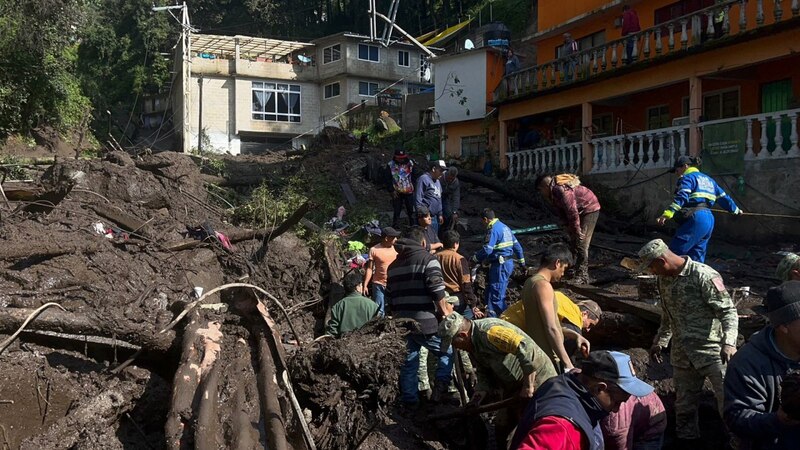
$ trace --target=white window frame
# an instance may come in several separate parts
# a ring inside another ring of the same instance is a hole
[[[298,84],[280,83],[268,81],[260,82],[253,81],[251,84],[251,120],[296,124],[302,123],[302,87]],[[263,92],[265,96],[269,93],[273,94],[271,100],[274,102],[275,112],[267,112],[267,100],[263,106],[263,110],[255,110],[252,97],[256,92]],[[278,112],[278,95],[288,95],[287,102],[287,112]],[[297,113],[290,112],[291,98],[296,94],[297,96]],[[260,114],[262,118],[255,117]],[[284,118],[287,120],[279,120],[279,118]],[[267,118],[267,116],[273,116],[273,118]],[[298,120],[291,120],[296,117]]]
[[[377,94],[381,89],[378,83],[374,82],[364,81],[359,81],[359,96],[366,97],[375,97]],[[361,91],[361,87],[362,83],[367,85],[367,92],[372,92],[371,86],[374,85],[375,87],[375,93],[373,94],[362,94]]]
[[[378,46],[360,43],[358,45],[357,52],[358,60],[370,62],[375,63],[380,63],[380,47]],[[377,52],[377,58],[378,59],[374,60],[370,58],[370,48],[375,48]],[[367,59],[361,58],[361,54],[360,49],[363,46],[367,48]]]
[[[741,117],[742,113],[741,104],[741,90],[739,85],[734,87],[721,89],[704,93],[703,92],[702,109],[702,115],[705,120],[713,120],[706,117],[705,103],[707,97],[718,95],[720,103],[720,112],[722,112],[722,95],[729,92],[737,92],[737,115],[733,117]]]
[[[462,136],[460,139],[460,145],[459,149],[461,158],[477,157],[484,156],[487,148],[486,139],[486,135],[475,135],[473,136]],[[473,149],[468,150],[467,154],[465,154],[465,144],[471,146],[477,144],[477,152]]]
[[[323,65],[332,63],[341,60],[341,44],[336,44],[323,48]],[[325,52],[327,51],[330,50],[330,60],[326,62],[325,56]],[[338,46],[338,57],[334,59],[333,57],[334,55],[334,48]]]
[[[398,50],[398,58],[397,65],[403,67],[410,67],[410,52],[405,50]],[[402,64],[403,56],[404,54],[405,58],[405,64]]]
[[[340,82],[335,82],[325,85],[323,88],[323,95],[324,99],[329,99],[337,97],[341,95],[341,87]],[[335,84],[338,88],[338,92],[334,95],[328,95],[327,88],[331,86],[331,93],[333,93],[333,87]]]

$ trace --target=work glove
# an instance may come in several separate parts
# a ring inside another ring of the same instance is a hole
[[[523,267],[525,267],[526,263],[526,262],[525,258],[522,258],[518,260],[519,264]]]

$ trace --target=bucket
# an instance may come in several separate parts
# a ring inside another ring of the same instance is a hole
[[[656,275],[642,275],[637,277],[638,286],[637,284],[638,297],[640,301],[653,305],[657,305],[660,297],[658,292],[657,279]]]

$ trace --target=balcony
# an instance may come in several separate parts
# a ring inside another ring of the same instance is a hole
[[[677,58],[684,54],[693,53],[730,44],[737,41],[751,38],[753,34],[768,26],[795,20],[800,16],[800,1],[766,0],[726,0],[709,7],[593,48],[581,50],[575,54],[530,67],[505,76],[494,93],[494,101],[499,102],[521,98],[588,81],[612,77],[624,68],[625,70],[644,67],[655,62]],[[627,58],[630,47],[631,59]]]
[[[683,125],[634,133],[596,138],[589,142],[592,157],[591,174],[597,174],[649,169],[668,169],[678,156],[688,154],[690,131],[693,125]],[[800,108],[782,111],[703,122],[696,124],[701,136],[708,127],[725,124],[740,125],[744,127],[744,161],[764,161],[800,157],[798,145],[798,120]],[[579,171],[582,165],[582,143],[559,144],[540,148],[522,150],[508,153],[509,169],[509,180],[533,179],[542,174]]]
[[[226,76],[234,75],[276,80],[299,81],[316,81],[316,66],[309,64],[293,64],[271,61],[261,58],[253,60],[241,58],[237,59],[212,58],[192,57],[192,73],[197,74]]]

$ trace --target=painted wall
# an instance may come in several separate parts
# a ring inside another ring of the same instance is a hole
[[[436,62],[435,81],[435,109],[439,123],[447,123],[477,119],[482,119],[487,110],[487,93],[494,91],[487,88],[487,52],[483,50],[476,50],[453,56]],[[464,104],[459,103],[466,97]],[[459,96],[458,90],[462,91]]]
[[[716,181],[737,203],[745,212],[754,213],[797,215],[800,208],[800,198],[796,194],[800,189],[800,177],[796,176],[800,169],[800,158],[746,162],[743,177],[746,183],[743,192],[739,191],[735,176],[715,177]],[[635,174],[631,171],[613,174],[589,175],[582,177],[587,186],[593,188],[601,199],[601,203],[612,204],[632,212],[644,206],[646,219],[652,224],[671,201],[677,176],[670,174],[631,188],[614,190],[607,189],[622,185]],[[800,237],[800,230],[795,219],[779,219],[750,216],[733,216],[722,213],[714,213],[716,221],[711,251],[716,240],[724,238],[731,241],[775,244],[776,235],[788,241],[797,241]],[[662,170],[643,170],[631,179],[631,184],[658,175]]]

